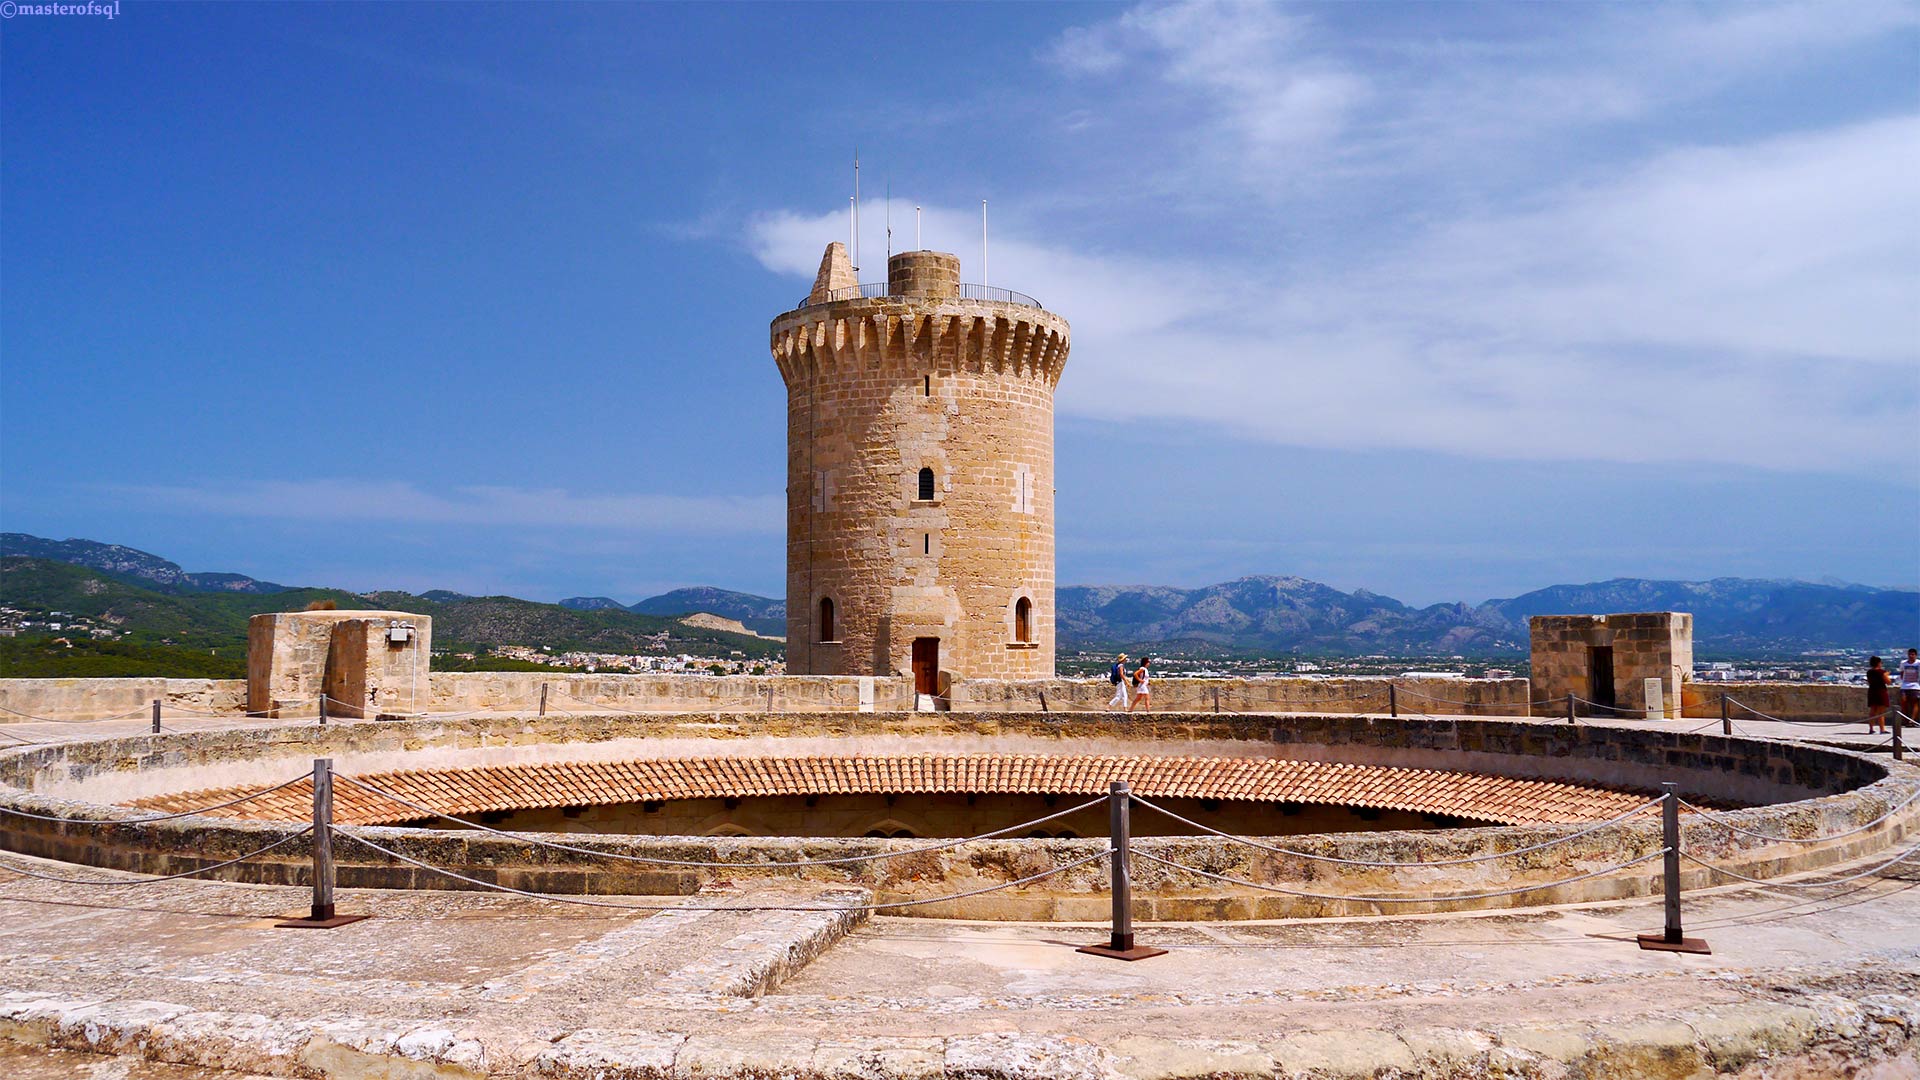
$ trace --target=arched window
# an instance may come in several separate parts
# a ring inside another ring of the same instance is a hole
[[[829,597],[824,597],[819,601],[818,624],[818,633],[817,640],[823,642],[836,641],[835,606],[833,600]]]
[[[1032,601],[1023,595],[1016,603],[1014,611],[1014,637],[1017,642],[1027,643],[1033,641],[1032,626]]]
[[[921,501],[931,501],[935,499],[935,478],[933,470],[929,467],[922,467],[918,475],[918,491],[917,498]]]

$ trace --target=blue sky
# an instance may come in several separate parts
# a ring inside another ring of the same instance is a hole
[[[766,323],[804,293],[825,243],[845,237],[852,151],[863,158],[863,278],[879,278],[890,180],[896,248],[912,246],[913,205],[924,205],[926,246],[955,251],[979,278],[978,202],[992,200],[991,282],[1031,293],[1072,321],[1075,345],[1058,396],[1059,580],[1198,585],[1250,573],[1292,573],[1427,604],[1616,576],[1833,578],[1908,587],[1920,581],[1920,14],[1914,5],[463,5],[163,5],[124,0],[117,19],[14,16],[0,36],[0,528],[129,543],[203,570],[235,570],[289,583],[634,599],[683,584],[783,591],[784,392],[767,350]]]

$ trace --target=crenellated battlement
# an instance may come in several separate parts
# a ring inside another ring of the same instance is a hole
[[[959,372],[1042,380],[1050,388],[1057,384],[1070,348],[1070,331],[1066,320],[1042,309],[1001,302],[947,298],[922,300],[891,296],[882,298],[856,298],[796,309],[777,318],[771,328],[771,351],[789,387],[834,372],[906,368],[909,374]]]

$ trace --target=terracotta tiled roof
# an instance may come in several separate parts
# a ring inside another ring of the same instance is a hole
[[[981,754],[924,756],[716,757],[573,763],[547,763],[373,773],[357,779],[446,814],[469,817],[487,811],[702,798],[856,793],[1105,794],[1112,780],[1126,779],[1140,796],[1313,803],[1439,813],[1507,824],[1582,822],[1614,816],[1644,802],[1643,795],[1578,784],[1447,771],[1259,758]],[[376,824],[419,820],[421,814],[347,783],[335,784],[335,818],[342,824]],[[220,816],[257,820],[305,820],[311,816],[311,785],[304,783],[216,812]],[[176,813],[238,797],[249,789],[235,786],[148,797],[129,805]]]

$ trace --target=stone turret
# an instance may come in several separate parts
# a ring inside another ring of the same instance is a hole
[[[855,289],[843,246],[830,244],[808,302],[772,320],[770,346],[789,391],[788,579],[788,671],[795,674],[913,675],[920,693],[944,694],[943,673],[970,678],[1040,678],[1054,674],[1054,566],[1053,395],[1070,346],[1067,322],[1019,293],[962,284],[959,258],[947,253],[915,250],[890,257],[884,297],[878,288]]]

